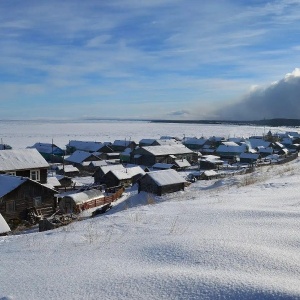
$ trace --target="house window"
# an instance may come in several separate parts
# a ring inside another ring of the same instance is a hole
[[[10,175],[16,176],[16,172],[8,172],[5,174]]]
[[[9,200],[11,201],[7,201],[6,204],[6,212],[9,213],[15,212],[16,208],[15,207],[15,201],[13,200]]]
[[[37,207],[42,205],[42,198],[40,197],[37,197],[33,198],[33,204],[36,208]]]
[[[35,181],[40,181],[40,171],[38,170],[31,170],[30,173],[30,179],[34,180]]]

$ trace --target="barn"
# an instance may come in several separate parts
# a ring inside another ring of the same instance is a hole
[[[178,172],[172,169],[167,169],[169,170],[164,170],[149,172],[145,174],[142,178],[138,180],[138,190],[139,192],[143,191],[155,194],[160,196],[164,194],[169,193],[176,192],[184,189],[186,181],[178,174]]]

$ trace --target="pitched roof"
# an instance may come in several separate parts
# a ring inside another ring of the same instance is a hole
[[[120,180],[129,179],[130,179],[139,174],[144,175],[145,173],[145,172],[141,167],[137,166],[134,167],[126,168],[122,170],[112,170],[110,171],[114,176]]]
[[[149,146],[143,147],[141,148],[152,154],[157,156],[162,155],[167,155],[174,154],[172,155],[181,154],[193,153],[194,152],[181,144],[172,144],[174,145],[169,145],[153,146]]]
[[[32,146],[26,148],[30,148],[29,149],[33,148],[37,149],[40,152],[50,154],[62,154],[65,152],[60,148],[55,145],[56,144],[46,143],[36,143]]]
[[[49,167],[49,164],[47,162],[39,152],[35,149],[17,149],[19,150],[14,150],[0,151],[0,170],[3,171],[22,170],[26,169],[45,168]]]
[[[73,154],[66,158],[64,159],[67,161],[73,163],[81,163],[86,159],[93,155],[93,154],[90,153],[85,151],[77,150],[73,153]]]
[[[158,186],[162,186],[175,184],[182,183],[186,182],[176,171],[172,169],[167,169],[169,170],[163,170],[150,172],[145,175],[145,176],[149,176]]]
[[[116,170],[120,170],[125,169],[123,165],[122,164],[119,164],[115,165],[109,165],[101,166],[100,169],[104,174],[108,173],[109,171]]]
[[[71,140],[67,146],[76,148],[77,150],[81,150],[91,152],[99,151],[104,145],[104,144],[100,142],[90,141],[83,141]]]
[[[25,177],[14,176],[10,175],[2,174],[0,176],[0,198],[6,195],[18,187],[29,179]]]
[[[190,167],[192,165],[185,159],[178,159],[174,161],[176,165],[180,168]]]

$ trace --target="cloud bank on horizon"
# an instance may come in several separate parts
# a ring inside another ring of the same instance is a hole
[[[11,0],[0,2],[0,118],[73,118],[92,117],[198,119],[217,117],[216,110],[240,98],[253,85],[263,85],[276,80],[297,67],[296,63],[300,61],[300,2],[295,0],[257,0],[253,1],[219,0],[204,1],[192,0],[169,0],[137,1],[133,0],[91,1],[70,0],[62,1]],[[253,91],[242,102],[248,103],[251,94],[253,103],[260,103],[254,96],[262,100],[268,91],[258,89]],[[294,85],[282,83],[280,92],[290,95],[296,91]],[[285,108],[286,117],[290,111],[295,116],[296,110]],[[236,119],[240,118],[227,112],[227,116]],[[235,112],[242,114],[242,108]],[[287,88],[294,88],[290,93]],[[265,112],[263,117],[269,117]]]
[[[300,119],[300,108],[299,104],[300,96],[300,69],[296,68],[292,73],[288,73],[284,78],[267,86],[257,86],[252,88],[249,93],[242,98],[239,102],[229,104],[216,111],[215,110],[215,115],[218,119],[231,120],[259,120],[277,118],[281,118]]]

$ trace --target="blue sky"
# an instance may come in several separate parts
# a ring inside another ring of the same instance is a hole
[[[1,0],[0,5],[0,119],[51,118],[104,118],[108,117],[133,118],[207,119],[219,117],[218,112],[222,107],[243,99],[256,86],[264,87],[285,77],[286,73],[293,72],[300,60],[300,1],[286,0],[279,1],[197,0],[144,0],[79,1]]]

